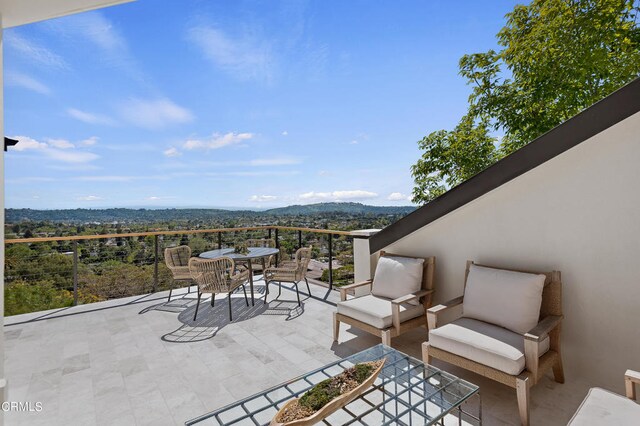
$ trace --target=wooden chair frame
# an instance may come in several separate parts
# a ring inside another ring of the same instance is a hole
[[[392,326],[384,329],[380,329],[350,317],[334,312],[333,317],[333,333],[334,341],[338,342],[340,323],[344,323],[360,329],[377,336],[381,337],[383,344],[390,346],[392,337],[396,337],[408,331],[417,327],[427,326],[426,314],[403,322],[400,321],[400,305],[415,300],[420,300],[426,310],[431,307],[434,290],[435,256],[424,258],[422,282],[421,289],[417,292],[405,295],[391,301],[392,311]],[[347,291],[367,285],[372,286],[373,280],[366,281],[345,286],[339,288],[340,292],[341,301],[347,300]],[[400,255],[388,253],[384,251],[380,251],[380,257],[386,256],[411,258],[418,259],[419,257]]]
[[[564,383],[564,375],[561,354],[561,323],[563,318],[562,309],[562,292],[561,273],[557,271],[543,273],[502,268],[476,264],[490,268],[510,271],[542,274],[546,276],[542,297],[539,322],[535,327],[524,335],[525,370],[517,376],[512,375],[446,351],[430,346],[429,342],[423,342],[422,347],[423,361],[428,364],[435,358],[466,369],[516,389],[520,417],[523,425],[529,425],[530,413],[530,388],[538,382],[546,373],[549,369],[553,370],[555,382]],[[464,295],[433,307],[427,310],[427,317],[430,330],[439,327],[438,319],[439,315],[448,310],[463,303]],[[550,350],[538,358],[538,344],[548,335],[550,339]],[[476,263],[468,260],[465,275],[465,289],[471,265]]]

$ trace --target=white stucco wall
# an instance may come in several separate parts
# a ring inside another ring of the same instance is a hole
[[[576,147],[389,246],[387,250],[397,253],[437,257],[436,278],[436,302],[462,295],[465,264],[467,258],[488,264],[542,271],[561,270],[563,279],[563,302],[565,319],[563,331],[563,357],[568,381],[577,378],[586,379],[594,386],[604,386],[621,392],[623,388],[623,374],[626,368],[640,369],[640,113],[637,113]]]

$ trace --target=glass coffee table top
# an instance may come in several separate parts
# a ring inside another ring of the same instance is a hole
[[[359,397],[325,419],[323,424],[330,425],[421,425],[444,424],[481,424],[481,412],[478,386],[463,380],[387,346],[380,344],[371,348],[334,362],[313,371],[189,421],[186,425],[268,425],[280,407],[287,401],[301,395],[314,385],[358,363],[386,358],[385,366],[373,385]],[[471,411],[467,406],[471,398],[477,400],[477,407]]]

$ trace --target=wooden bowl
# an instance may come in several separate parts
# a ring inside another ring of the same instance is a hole
[[[276,414],[270,424],[270,426],[310,426],[318,423],[336,411],[342,408],[360,395],[372,385],[382,370],[386,361],[386,357],[377,369],[362,383],[352,390],[335,398],[313,414],[307,417],[284,423],[279,422],[276,420],[287,407],[299,400],[299,397],[286,402]]]

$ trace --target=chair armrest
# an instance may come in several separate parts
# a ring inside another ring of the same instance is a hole
[[[340,287],[339,289],[341,298],[341,301],[346,301],[347,291],[353,289],[366,285],[370,285],[372,282],[372,280],[369,280],[358,283],[356,283]]]
[[[419,290],[419,291],[409,294],[400,297],[392,300],[391,303],[396,305],[400,305],[400,304],[409,302],[420,298],[434,292],[434,290]]]
[[[419,291],[406,295],[402,296],[391,301],[392,305],[392,322],[395,329],[399,332],[401,323],[400,318],[400,305],[404,303],[419,299],[419,298],[424,296],[433,292],[433,290],[419,290]]]
[[[532,329],[524,335],[525,340],[539,342],[561,323],[563,316],[557,316],[549,315],[541,321]]]
[[[438,316],[442,313],[454,307],[462,304],[464,296],[459,297],[455,298],[448,301],[432,307],[427,310],[427,314],[428,326],[429,330],[437,328],[438,324]]]
[[[541,321],[532,329],[524,335],[524,347],[525,363],[526,369],[532,373],[534,378],[534,383],[538,380],[539,358],[539,342],[552,331],[559,326],[564,316],[559,316],[549,315]]]
[[[636,400],[636,393],[635,384],[640,384],[640,372],[635,371],[631,370],[627,370],[625,373],[625,380],[626,396],[632,400]]]

